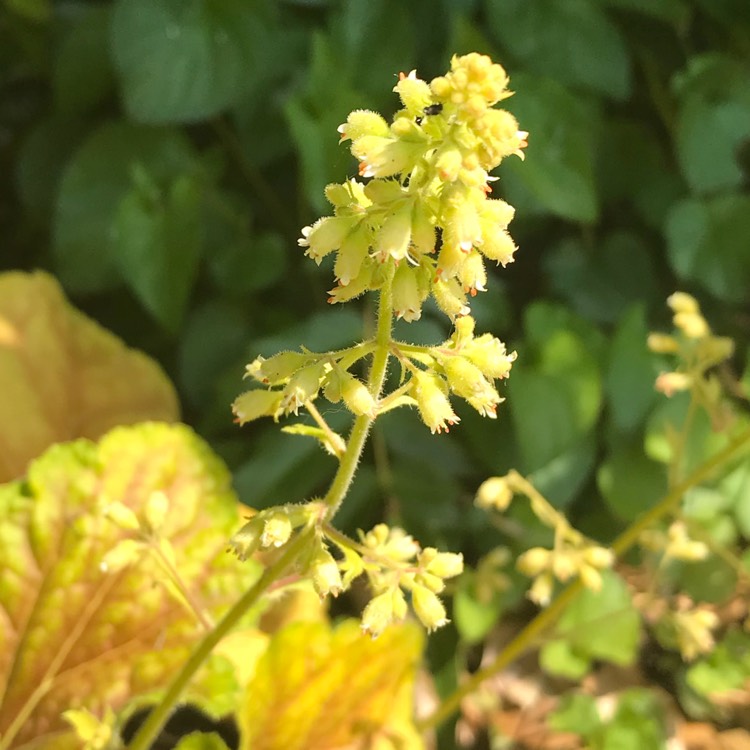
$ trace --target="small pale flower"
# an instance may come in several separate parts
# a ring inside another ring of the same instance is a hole
[[[236,421],[241,425],[264,416],[271,416],[275,418],[281,409],[282,399],[282,392],[258,389],[242,393],[232,404],[232,410],[236,417]]]
[[[458,282],[455,278],[445,280],[441,279],[436,280],[432,285],[432,293],[436,303],[441,310],[452,320],[459,316],[469,315],[470,309],[467,303],[466,295]]]
[[[272,547],[278,548],[284,545],[290,538],[292,531],[292,524],[288,514],[284,510],[279,510],[267,516],[264,515],[265,520],[260,541],[261,547],[267,548]]]
[[[342,591],[344,587],[337,562],[321,543],[317,548],[311,559],[309,569],[314,587],[321,599],[329,595],[336,597]]]
[[[487,478],[480,486],[476,494],[475,503],[478,507],[486,509],[492,509],[503,512],[509,507],[513,497],[513,491],[508,482],[506,477],[498,477]]]
[[[686,373],[673,371],[662,373],[657,377],[655,385],[656,390],[661,392],[670,397],[675,393],[681,391],[689,390],[692,386],[693,380],[692,376]]]
[[[554,587],[554,580],[551,574],[545,573],[536,578],[528,592],[527,595],[530,600],[543,607],[548,605],[551,599]]]
[[[445,607],[437,595],[425,586],[415,585],[412,590],[412,603],[415,613],[429,633],[445,625],[450,621],[447,618]]]
[[[347,372],[342,371],[340,378],[341,395],[347,407],[357,416],[364,415],[373,415],[375,407],[375,400],[365,384]]]
[[[712,610],[697,608],[689,611],[673,613],[672,618],[681,655],[685,661],[691,661],[701,654],[710,652],[714,646],[714,639],[712,631],[716,628],[719,622],[718,616]]]
[[[447,394],[448,389],[444,381],[432,372],[417,371],[412,374],[411,394],[416,401],[421,418],[433,433],[447,432],[450,426],[460,421],[451,406]]]
[[[420,290],[418,270],[402,262],[396,270],[393,281],[393,302],[394,314],[398,319],[402,318],[409,322],[417,320],[421,317],[422,305],[426,296],[427,290]]]
[[[516,564],[518,570],[525,575],[532,577],[537,576],[550,567],[552,554],[549,550],[539,547],[534,547],[521,554],[518,558]]]

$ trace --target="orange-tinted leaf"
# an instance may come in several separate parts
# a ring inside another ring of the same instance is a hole
[[[151,423],[112,430],[97,444],[84,440],[53,447],[30,465],[27,481],[0,485],[0,748],[67,748],[71,730],[60,714],[67,709],[85,708],[102,718],[109,707],[119,711],[132,697],[158,692],[185,660],[206,626],[199,621],[218,617],[258,575],[257,565],[242,563],[226,552],[226,540],[241,523],[239,506],[231,490],[229,473],[203,442],[186,427]],[[155,493],[163,493],[168,501],[159,532],[171,543],[172,564],[179,574],[179,584],[168,578],[163,562],[144,545],[144,554],[115,572],[101,570],[106,553],[137,533],[106,514],[107,504],[118,501],[146,523],[146,507]],[[216,654],[185,697],[222,713],[234,707],[239,686],[230,659]]]
[[[175,421],[180,417],[174,389],[157,364],[142,353],[128,348],[117,338],[70,306],[56,281],[44,273],[0,273],[0,483],[24,475],[29,462],[52,444],[82,437],[97,439],[114,426],[149,420]]]
[[[334,750],[352,747],[415,750],[422,748],[423,744],[412,723],[414,679],[422,648],[422,632],[415,624],[392,625],[376,640],[364,635],[358,621],[347,621],[333,630],[325,623],[294,623],[276,633],[258,664],[254,678],[249,684],[240,710],[243,750]]]

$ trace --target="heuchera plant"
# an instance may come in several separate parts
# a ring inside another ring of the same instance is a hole
[[[481,414],[493,418],[501,400],[494,381],[508,377],[515,355],[490,334],[476,335],[468,297],[486,289],[485,261],[509,264],[516,248],[506,229],[515,210],[502,200],[490,198],[490,173],[507,155],[522,155],[526,137],[511,114],[493,106],[510,95],[505,70],[477,53],[453,58],[450,72],[427,83],[412,73],[401,75],[395,89],[403,104],[390,125],[376,112],[353,111],[339,130],[359,162],[360,178],[325,188],[335,213],[303,229],[299,243],[316,263],[333,253],[337,284],[330,292],[329,303],[343,303],[371,290],[379,296],[377,335],[343,350],[320,353],[284,351],[268,359],[260,357],[247,366],[247,373],[262,385],[239,396],[233,407],[240,424],[266,415],[277,419],[306,409],[316,425],[297,424],[294,431],[316,437],[340,463],[327,495],[304,504],[273,507],[258,514],[234,537],[233,546],[242,557],[261,549],[283,547],[302,534],[310,535],[295,564],[312,579],[320,596],[336,595],[360,575],[367,575],[373,596],[363,613],[362,628],[374,636],[407,614],[407,593],[418,619],[430,631],[448,622],[440,596],[446,580],[462,572],[462,556],[422,547],[403,531],[380,525],[354,542],[330,525],[348,490],[371,425],[378,416],[394,408],[415,405],[423,422],[436,434],[459,422],[449,395],[463,398]],[[393,317],[417,321],[429,296],[455,324],[451,338],[435,346],[418,346],[392,338]],[[347,441],[330,428],[313,402],[321,395],[332,403],[342,402],[356,417]],[[393,360],[401,371],[392,388],[384,388],[388,366]],[[353,372],[369,359],[369,371],[365,383]]]
[[[296,424],[292,431],[316,438],[340,463],[326,495],[306,502],[272,507],[257,513],[232,539],[231,545],[241,559],[263,549],[277,552],[264,574],[208,636],[130,746],[138,750],[146,748],[202,658],[278,578],[294,570],[311,579],[320,597],[339,594],[359,575],[366,575],[373,594],[362,615],[362,628],[374,637],[407,615],[407,593],[417,617],[429,631],[447,623],[446,610],[439,596],[448,580],[463,571],[462,555],[422,547],[401,529],[379,525],[355,542],[330,525],[348,492],[372,424],[378,416],[396,407],[415,406],[430,431],[440,433],[458,422],[449,395],[465,399],[481,414],[493,418],[502,399],[494,382],[508,377],[515,355],[490,334],[476,336],[468,298],[487,287],[486,260],[507,265],[517,249],[506,230],[515,210],[503,200],[490,198],[490,172],[507,156],[523,154],[527,136],[512,115],[494,105],[511,95],[505,70],[485,56],[474,53],[452,59],[450,72],[427,83],[414,73],[401,74],[395,88],[403,104],[390,125],[377,113],[361,110],[351,113],[339,130],[359,162],[359,178],[325,188],[335,213],[304,229],[299,243],[316,263],[334,252],[337,283],[328,297],[330,303],[342,303],[372,291],[379,297],[376,336],[335,352],[285,351],[267,359],[259,357],[247,366],[247,374],[260,384],[237,399],[232,407],[240,425],[262,417],[279,418],[305,410],[316,424]],[[418,346],[392,338],[393,319],[417,320],[429,296],[455,324],[451,338],[434,346]],[[320,395],[332,403],[342,402],[356,417],[347,439],[334,432],[314,403]],[[389,363],[396,362],[401,375],[391,390],[384,387]],[[366,381],[355,373],[369,359]]]

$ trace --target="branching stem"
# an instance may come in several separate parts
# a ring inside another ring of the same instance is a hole
[[[551,628],[584,587],[578,579],[565,588],[547,608],[539,613],[498,655],[493,662],[475,673],[441,703],[434,713],[418,723],[418,727],[423,731],[438,726],[459,709],[461,701],[467,696],[478,689],[482,682],[497,674],[535,645],[541,636]],[[644,514],[622,533],[613,543],[612,549],[617,557],[622,556],[636,543],[643,532],[674,512],[686,492],[706,480],[719,468],[730,461],[740,449],[750,444],[750,428],[741,433],[722,450],[703,463],[683,481],[671,489],[654,507]]]

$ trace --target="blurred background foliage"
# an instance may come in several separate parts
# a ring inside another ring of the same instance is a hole
[[[403,525],[423,543],[462,551],[471,563],[500,543],[521,551],[546,537],[532,516],[516,510],[498,530],[471,503],[480,481],[515,466],[587,533],[606,541],[659,497],[665,485],[656,435],[667,409],[680,412],[682,401],[659,404],[652,384],[659,367],[644,345],[649,329],[670,327],[664,298],[678,287],[697,295],[714,329],[737,340],[736,370],[745,371],[750,309],[750,6],[747,0],[211,0],[116,0],[112,2],[0,0],[0,269],[45,269],[55,274],[74,303],[126,341],[156,357],[177,385],[185,419],[229,462],[242,500],[258,508],[303,499],[324,491],[335,464],[312,440],[283,433],[270,420],[241,429],[233,425],[228,405],[242,389],[243,365],[257,356],[304,345],[315,351],[346,346],[372,327],[371,299],[329,309],[325,292],[333,283],[330,262],[316,268],[295,243],[302,227],[328,211],[322,187],[355,173],[356,165],[335,131],[351,109],[365,107],[391,115],[397,106],[393,75],[414,69],[426,80],[447,70],[451,54],[480,51],[506,66],[516,95],[506,102],[530,137],[525,164],[511,158],[499,168],[495,191],[518,208],[511,232],[520,248],[515,265],[491,272],[490,290],[473,301],[479,331],[492,331],[520,353],[496,422],[465,410],[450,436],[431,436],[414,414],[400,410],[381,419],[340,522],[349,531],[381,520]],[[397,326],[401,338],[432,344],[449,334],[445,316],[428,309],[418,323]],[[463,596],[464,628],[475,626],[471,596]],[[335,408],[328,417],[343,430],[347,416]],[[435,636],[435,648],[452,635]]]

